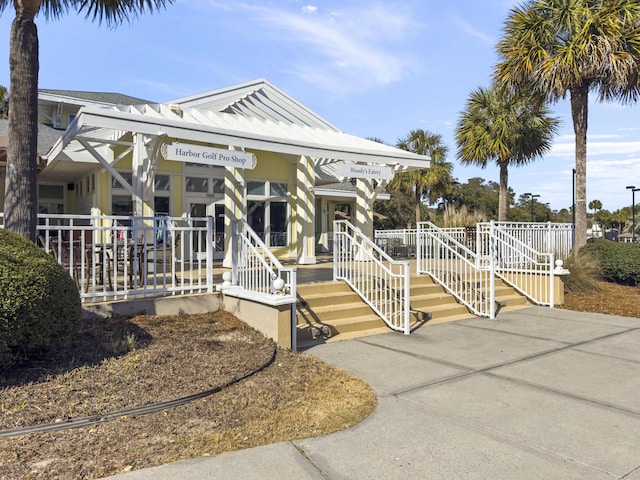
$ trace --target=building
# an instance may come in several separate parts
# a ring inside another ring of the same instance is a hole
[[[232,219],[244,218],[279,258],[295,260],[299,264],[315,264],[317,252],[330,251],[332,222],[337,212],[349,214],[352,223],[371,237],[373,221],[372,201],[384,194],[384,188],[395,173],[410,168],[429,168],[429,158],[345,133],[267,81],[260,79],[163,103],[155,103],[121,94],[52,90],[39,90],[39,150],[38,203],[40,213],[150,217],[164,215],[214,218],[216,251],[221,258],[227,250]],[[0,183],[4,195],[4,161],[0,155]],[[0,124],[0,135],[6,135],[6,120]]]

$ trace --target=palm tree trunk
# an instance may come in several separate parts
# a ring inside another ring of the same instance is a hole
[[[500,183],[499,188],[499,204],[498,221],[502,222],[507,220],[508,200],[508,162],[499,162],[500,171],[499,174],[499,179]]]
[[[37,28],[33,20],[41,2],[18,2],[18,4],[36,3],[37,7],[30,5],[23,7],[16,5],[16,16],[12,25],[10,41],[10,87],[11,99],[8,123],[8,144],[4,211],[4,223],[6,228],[34,241],[36,240],[37,211],[37,179],[36,174],[38,118],[38,43]]]
[[[576,174],[575,239],[574,248],[578,249],[586,244],[587,224],[586,209],[587,205],[586,198],[587,139],[588,117],[588,85],[584,84],[578,87],[570,89],[572,117],[575,135],[575,162]]]

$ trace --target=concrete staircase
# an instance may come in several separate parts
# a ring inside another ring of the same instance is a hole
[[[372,309],[343,281],[329,281],[298,285],[297,328],[298,345],[302,348],[312,344],[346,339],[391,331]],[[413,275],[411,279],[411,289],[412,329],[424,324],[432,324],[468,318],[472,315],[465,306],[458,303],[453,296],[448,293],[427,275]],[[520,308],[529,304],[527,299],[501,280],[496,278],[496,301],[502,305],[501,310]],[[423,321],[423,313],[429,313],[431,318]]]

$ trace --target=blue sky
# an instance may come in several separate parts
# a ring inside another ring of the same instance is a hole
[[[404,0],[400,1],[330,0],[259,0],[231,2],[227,0],[178,0],[164,11],[139,18],[112,30],[71,13],[52,23],[38,17],[40,44],[40,88],[117,92],[159,102],[264,77],[344,131],[364,137],[378,137],[391,144],[417,127],[441,134],[449,150],[448,160],[454,164],[454,174],[461,182],[476,176],[498,182],[498,168],[462,167],[455,158],[454,127],[472,89],[490,84],[492,68],[496,61],[495,48],[508,12],[518,2],[507,0]],[[631,194],[624,186],[640,184],[640,105],[628,106],[591,102],[588,147],[587,200],[599,199],[608,210],[631,205]],[[510,169],[509,183],[518,195],[527,192],[542,195],[538,200],[557,210],[572,205],[571,180],[574,163],[574,140],[568,99],[553,105],[553,111],[563,122],[551,152],[544,159],[524,167]],[[8,44],[13,11],[10,7],[0,17],[0,84],[9,87]]]

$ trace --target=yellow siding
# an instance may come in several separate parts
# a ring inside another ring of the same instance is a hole
[[[257,159],[257,165],[255,169],[251,170],[246,170],[246,178],[249,179],[275,180],[284,182],[289,181],[289,171],[290,163],[284,158],[276,153],[259,151],[255,152]]]

